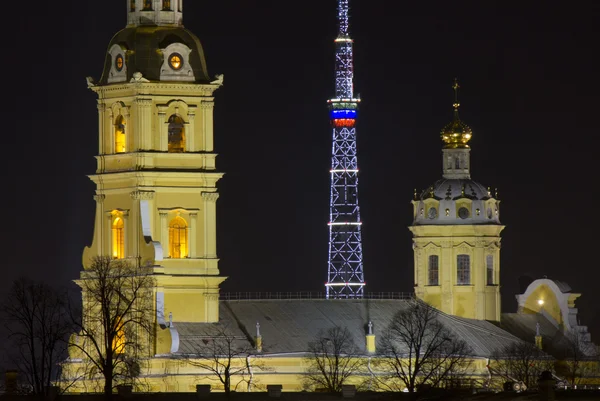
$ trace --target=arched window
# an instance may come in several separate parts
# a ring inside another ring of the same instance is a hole
[[[185,151],[185,124],[183,119],[176,115],[174,115],[169,118],[168,123],[168,153],[180,153]]]
[[[152,11],[152,0],[144,0],[143,5],[143,11]]]
[[[115,153],[124,153],[126,150],[126,144],[125,121],[123,116],[118,116],[115,122],[115,129],[114,133],[115,145]]]
[[[122,218],[118,217],[113,220],[112,229],[112,252],[113,258],[118,259],[123,259],[125,254],[124,227],[124,222]]]
[[[487,285],[494,285],[494,259],[493,255],[487,255],[486,257],[486,261],[487,281]]]
[[[171,11],[171,0],[163,0],[163,5],[162,10],[165,11]]]
[[[136,0],[130,0],[130,12],[135,12],[136,10]]]
[[[439,259],[438,255],[430,255],[429,257],[428,272],[428,285],[433,286],[438,286],[439,284]]]
[[[115,331],[113,334],[113,340],[112,342],[113,346],[113,350],[115,354],[121,354],[125,353],[125,347],[126,341],[124,328],[123,319],[119,317],[115,325]]]
[[[171,258],[178,258],[176,259],[186,258],[188,255],[188,245],[187,224],[185,220],[177,215],[170,223],[169,226],[169,234],[170,254]]]
[[[460,165],[460,159],[457,157],[455,160],[455,169],[459,169],[461,168]]]
[[[470,255],[457,255],[457,285],[470,285]]]

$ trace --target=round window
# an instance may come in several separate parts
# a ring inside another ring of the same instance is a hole
[[[469,210],[466,208],[465,207],[461,207],[458,212],[458,214],[461,219],[465,219],[469,217]]]
[[[172,69],[176,71],[180,70],[183,66],[183,58],[180,54],[176,53],[174,53],[170,55],[169,60],[169,65]]]
[[[435,207],[431,207],[428,211],[428,218],[431,219],[435,219],[437,216],[437,209]]]
[[[124,64],[124,60],[123,55],[119,54],[115,59],[115,67],[118,72],[120,72],[123,70]]]

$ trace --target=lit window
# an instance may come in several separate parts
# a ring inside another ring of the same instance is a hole
[[[432,286],[436,286],[439,285],[439,259],[438,255],[430,255],[429,257],[428,276],[428,285]]]
[[[169,58],[169,65],[174,71],[178,71],[182,69],[183,65],[183,59],[181,55],[177,53],[173,53]]]
[[[185,128],[183,119],[176,115],[174,115],[169,118],[168,123],[169,123],[168,130],[168,153],[180,153],[185,151]]]
[[[143,7],[143,11],[152,11],[152,0],[144,0]]]
[[[175,258],[180,259],[188,257],[188,241],[187,224],[183,218],[178,216],[173,219],[169,225],[169,234],[170,254],[171,258]]]
[[[487,255],[486,260],[487,281],[487,285],[494,285],[494,260],[493,255]]]
[[[171,1],[169,0],[163,0],[163,8],[162,6],[163,11],[170,11],[171,9]]]
[[[470,285],[470,255],[457,255],[457,285]]]
[[[136,0],[130,0],[130,12],[135,12],[136,8]]]
[[[118,318],[117,322],[115,324],[115,330],[112,343],[113,347],[113,352],[116,354],[121,354],[125,353],[125,346],[126,340],[125,336],[123,320],[122,318]]]
[[[124,228],[124,223],[122,218],[118,217],[114,219],[112,226],[112,252],[113,258],[118,259],[124,258],[125,253]]]
[[[115,123],[115,153],[124,153],[126,150],[126,145],[125,122],[123,116],[118,116]]]

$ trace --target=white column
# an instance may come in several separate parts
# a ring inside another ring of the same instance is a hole
[[[215,192],[211,192],[209,193],[202,193],[204,216],[204,228],[205,256],[206,258],[213,259],[217,257],[216,246],[216,202],[219,198],[219,194]]]
[[[170,257],[169,231],[168,230],[168,212],[164,211],[160,211],[160,230],[161,234],[160,241],[163,248],[163,256],[166,258]]]
[[[95,231],[94,240],[96,244],[96,255],[102,255],[103,253],[102,251],[105,239],[104,237],[103,222],[102,216],[103,214],[103,206],[105,198],[105,195],[101,194],[102,195],[95,195],[94,198],[97,204],[96,207],[96,212]],[[84,261],[85,264],[89,261]]]
[[[190,238],[189,249],[189,258],[197,258],[197,222],[198,212],[192,212],[189,214],[190,218],[190,235],[189,240]]]

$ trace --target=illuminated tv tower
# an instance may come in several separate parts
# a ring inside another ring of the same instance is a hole
[[[355,127],[360,99],[354,98],[353,83],[353,42],[349,35],[349,0],[339,0],[338,11],[339,33],[336,41],[336,54],[335,77],[336,81],[335,98],[328,101],[333,134],[330,207],[328,278],[326,285],[326,298],[331,299],[362,298],[365,284],[364,280],[360,210],[358,200],[358,171],[356,137]]]

